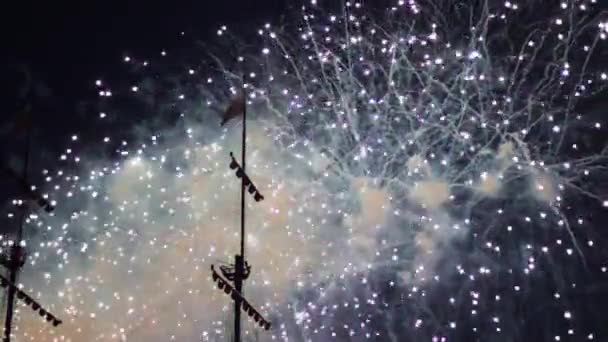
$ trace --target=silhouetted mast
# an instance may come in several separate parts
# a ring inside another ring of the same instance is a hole
[[[8,287],[4,334],[3,341],[10,342],[12,331],[12,325],[15,301],[15,296],[54,325],[57,326],[63,322],[57,318],[46,310],[36,301],[30,296],[16,286],[20,269],[24,266],[26,259],[25,249],[22,244],[24,228],[28,213],[28,201],[33,201],[47,212],[51,213],[54,209],[49,201],[32,187],[28,182],[28,173],[31,147],[32,141],[31,126],[31,122],[27,122],[26,133],[26,141],[24,155],[24,164],[21,176],[7,168],[0,170],[2,175],[13,179],[19,187],[21,193],[24,197],[19,204],[20,220],[13,244],[9,247],[8,255],[0,255],[0,263],[8,269],[9,277],[7,278],[0,276],[0,285],[3,289]],[[31,118],[18,118],[21,120],[31,120]],[[28,110],[24,115],[30,115]]]
[[[247,115],[246,106],[246,96],[244,86],[243,86],[224,114],[222,121],[222,126],[232,118],[242,114],[242,147],[241,164],[239,165],[232,152],[230,154],[231,159],[230,168],[236,171],[236,176],[241,179],[241,231],[240,254],[235,255],[235,262],[233,267],[220,267],[222,273],[225,279],[215,271],[214,266],[211,265],[213,281],[218,283],[218,288],[223,290],[227,294],[234,300],[234,342],[241,342],[241,308],[247,312],[258,324],[266,329],[270,329],[271,323],[264,318],[246,299],[243,295],[243,282],[248,278],[251,268],[245,260],[245,221],[246,215],[245,210],[247,190],[253,197],[256,202],[262,201],[264,198],[260,193],[246,173],[246,119]],[[235,283],[233,288],[226,279]]]

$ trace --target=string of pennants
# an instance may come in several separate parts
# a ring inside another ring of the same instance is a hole
[[[214,282],[217,282],[218,289],[223,290],[226,295],[230,295],[234,301],[241,300],[243,310],[257,323],[266,330],[269,330],[272,324],[264,318],[233,286],[225,279],[216,272],[213,265],[211,266],[212,274],[212,278]]]
[[[46,310],[36,301],[32,298],[26,293],[19,289],[19,287],[12,283],[7,279],[4,276],[0,275],[0,286],[3,288],[8,287],[13,289],[16,293],[16,297],[23,302],[33,310],[38,312],[41,317],[45,317],[46,321],[52,323],[56,327],[63,322],[62,321]]]

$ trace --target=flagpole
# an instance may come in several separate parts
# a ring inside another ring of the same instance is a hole
[[[243,98],[242,132],[242,149],[241,168],[243,172],[243,177],[241,177],[241,230],[240,255],[235,255],[235,288],[239,293],[243,294],[243,290],[245,259],[245,241],[246,237],[245,232],[245,197],[246,185],[245,181],[246,177],[246,142],[247,108],[244,82],[241,89]],[[237,298],[234,302],[234,342],[241,342],[241,299]]]
[[[27,212],[27,208],[21,208],[20,222],[10,257],[9,279],[12,284],[17,284],[18,273],[21,267],[21,263],[23,256],[23,249],[21,245],[21,241],[23,237],[23,233]],[[8,291],[6,312],[5,317],[4,342],[10,342],[12,331],[12,324],[14,309],[14,304],[16,292],[16,288],[9,286]],[[26,184],[28,184],[27,180],[28,174],[30,154],[32,140],[31,127],[27,127],[24,164],[22,178]],[[25,201],[22,205],[26,205]]]
[[[220,266],[221,272],[225,278],[219,275],[211,264],[212,280],[217,283],[217,287],[232,298],[234,302],[234,331],[232,341],[241,342],[241,308],[262,327],[269,331],[272,323],[265,319],[243,295],[243,285],[250,273],[250,267],[245,258],[245,253],[246,233],[245,229],[246,209],[246,190],[251,194],[256,202],[264,201],[264,197],[255,186],[253,182],[246,173],[245,168],[246,164],[247,122],[246,97],[244,80],[242,84],[240,91],[230,104],[222,117],[221,126],[225,125],[230,119],[242,114],[242,146],[241,165],[237,160],[232,152],[230,152],[231,161],[229,169],[236,170],[236,177],[241,179],[241,233],[240,254],[235,254],[235,258],[234,267],[230,266]],[[234,286],[229,285],[229,281],[233,282]]]
[[[246,240],[245,231],[245,192],[246,190],[245,177],[242,178],[241,201],[241,246],[240,253],[243,260],[245,256],[245,238]],[[243,119],[242,123],[243,127],[242,132],[242,164],[241,164],[243,172],[246,176],[246,129],[247,123],[246,119],[247,113],[247,100],[245,92],[244,83],[242,90],[244,99],[243,114]]]

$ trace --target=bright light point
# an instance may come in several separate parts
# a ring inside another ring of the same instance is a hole
[[[253,267],[244,292],[253,305],[273,319],[274,331],[258,330],[253,319],[246,324],[245,339],[293,340],[292,331],[312,340],[387,340],[420,334],[420,340],[443,342],[475,332],[478,340],[509,339],[511,323],[533,318],[537,312],[525,305],[528,298],[538,298],[547,313],[567,326],[539,326],[547,340],[581,339],[599,328],[578,325],[585,312],[571,301],[571,293],[587,292],[587,285],[577,275],[606,276],[607,260],[595,260],[607,245],[601,231],[608,200],[600,183],[605,172],[604,118],[593,97],[605,89],[608,71],[600,63],[604,47],[596,36],[608,33],[608,25],[592,9],[592,0],[555,2],[549,11],[543,1],[527,2],[520,16],[517,0],[503,1],[483,9],[466,0],[440,7],[458,11],[458,20],[448,20],[453,13],[437,13],[428,1],[394,0],[384,12],[376,2],[346,1],[343,9],[315,0],[307,0],[283,29],[277,19],[237,38],[221,26],[208,45],[226,47],[226,52],[178,48],[167,57],[158,45],[149,56],[116,58],[121,66],[111,77],[85,82],[96,103],[83,108],[91,122],[77,128],[67,121],[65,143],[44,159],[46,146],[36,138],[32,150],[31,179],[47,199],[61,202],[55,213],[48,213],[33,194],[15,198],[4,214],[16,225],[25,208],[28,248],[22,285],[71,325],[55,333],[21,312],[15,340],[146,340],[157,335],[160,340],[229,340],[232,299],[211,276],[209,266],[228,266],[238,250],[241,180],[251,183],[245,187],[247,217],[246,256]],[[239,161],[244,113],[247,119],[247,179],[230,158],[230,151]],[[20,137],[6,163],[17,170],[22,164]],[[0,256],[13,249],[8,236],[0,235]],[[375,322],[400,318],[402,331]],[[537,296],[546,288],[560,289],[562,296]],[[414,305],[414,314],[400,317],[403,305]],[[145,58],[154,58],[154,67],[144,68]],[[114,102],[107,82],[118,89]]]
[[[481,57],[481,54],[477,51],[473,51],[469,53],[468,58],[471,60],[477,59]]]

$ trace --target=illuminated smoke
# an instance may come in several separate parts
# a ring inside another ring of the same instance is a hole
[[[336,16],[314,7],[304,9],[299,29],[283,32],[268,25],[260,29],[260,51],[226,59],[221,77],[202,77],[192,72],[166,77],[184,80],[160,106],[183,109],[182,125],[167,127],[120,150],[125,154],[118,163],[85,159],[74,172],[50,176],[48,191],[59,200],[57,217],[32,217],[30,225],[45,231],[27,243],[36,248],[23,280],[66,324],[51,330],[25,310],[19,311],[16,333],[24,340],[114,341],[226,340],[232,307],[229,298],[212,287],[209,265],[231,262],[239,241],[239,184],[229,167],[229,151],[239,155],[240,124],[234,122],[220,130],[216,110],[228,102],[228,85],[235,86],[237,70],[244,70],[250,110],[248,172],[266,199],[262,203],[248,202],[247,257],[253,268],[244,293],[274,321],[276,329],[260,340],[306,337],[321,341],[351,318],[353,340],[382,333],[396,338],[402,330],[386,328],[381,332],[352,312],[333,315],[327,312],[342,310],[345,302],[382,313],[372,274],[387,276],[408,298],[426,296],[422,288],[448,284],[452,275],[466,275],[472,287],[491,288],[496,282],[488,275],[522,267],[549,242],[511,239],[517,257],[505,258],[494,234],[513,231],[510,220],[526,226],[560,222],[565,215],[561,206],[568,191],[602,201],[585,176],[600,171],[607,152],[604,148],[581,156],[564,152],[573,144],[569,123],[588,124],[574,112],[572,102],[605,88],[605,78],[589,69],[582,57],[596,53],[605,39],[604,26],[576,24],[587,12],[559,5],[540,29],[520,38],[509,38],[508,29],[519,22],[522,4],[483,2],[483,11],[462,11],[461,4],[441,1],[435,4],[462,17],[453,22],[426,2],[398,1],[379,18],[357,3],[347,3],[344,15]],[[422,309],[403,319],[409,330],[425,329],[425,341],[459,325],[446,318],[426,325],[421,317],[433,309],[418,303]],[[151,98],[144,83],[130,87],[132,96],[145,102]],[[517,324],[512,312],[505,312],[502,325]],[[553,52],[565,49],[577,50],[577,58]],[[596,23],[602,16],[590,13],[585,23]],[[218,31],[219,40],[230,34],[226,27]],[[102,99],[112,90],[99,86]],[[246,324],[248,339],[257,328]],[[458,246],[471,239],[469,250]],[[131,57],[124,63],[144,63]],[[598,123],[588,123],[597,132]],[[312,290],[312,299],[302,299]]]

